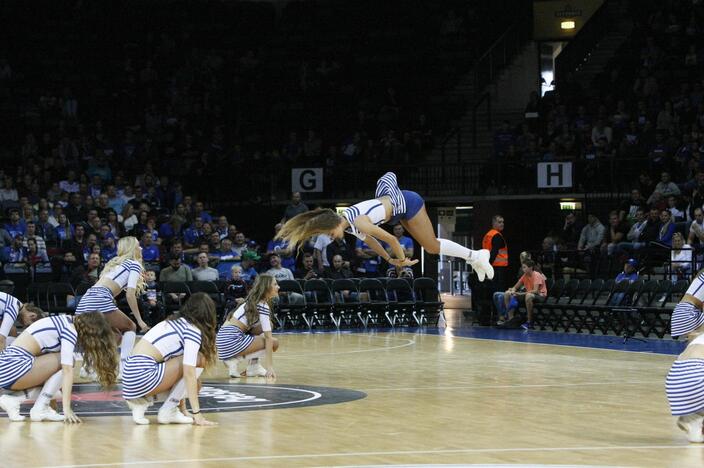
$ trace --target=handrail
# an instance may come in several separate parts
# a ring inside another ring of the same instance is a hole
[[[555,72],[556,80],[563,80],[568,73],[577,69],[584,61],[594,48],[598,47],[599,42],[609,30],[610,22],[609,8],[610,0],[605,0],[599,8],[590,18],[587,22],[573,38],[567,44],[556,58],[555,63]]]
[[[456,137],[457,149],[458,156],[457,159],[459,162],[461,155],[461,149],[460,126],[454,126],[447,134],[440,144],[441,152],[441,161],[443,165],[446,163],[446,148],[447,144],[451,138]]]

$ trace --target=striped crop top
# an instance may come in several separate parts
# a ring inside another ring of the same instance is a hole
[[[183,365],[196,366],[199,352],[201,345],[201,331],[186,319],[182,317],[175,320],[166,320],[157,324],[144,335],[143,339],[152,344],[159,352],[162,356],[164,361],[176,356],[183,355]]]
[[[114,281],[119,285],[120,289],[129,288],[136,288],[137,283],[143,270],[142,264],[136,260],[128,259],[105,274],[105,277]]]
[[[259,318],[257,322],[248,325],[245,309],[246,302],[238,307],[234,312],[233,317],[240,322],[250,328],[260,323],[263,332],[272,331],[269,306],[265,303],[261,303],[257,304],[257,309],[259,313]]]
[[[356,204],[349,207],[342,212],[342,216],[347,220],[350,226],[347,232],[362,240],[366,240],[366,234],[362,233],[355,227],[354,222],[357,217],[364,215],[370,218],[371,222],[375,225],[383,224],[386,220],[386,210],[382,202],[378,199],[371,199]]]
[[[77,333],[73,323],[73,317],[66,315],[57,315],[41,319],[35,322],[26,329],[24,333],[29,333],[36,341],[41,349],[42,354],[57,352],[61,352],[61,364],[72,366],[74,361],[74,353],[77,343]]]
[[[8,338],[11,329],[18,317],[19,311],[22,304],[19,300],[13,296],[3,292],[0,292],[0,316],[1,320],[0,325],[0,335]]]

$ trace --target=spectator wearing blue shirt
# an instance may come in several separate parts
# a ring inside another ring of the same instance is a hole
[[[657,243],[665,247],[670,248],[672,245],[672,238],[676,230],[676,226],[672,219],[670,211],[666,210],[662,210],[660,213],[660,217],[661,225],[659,229],[659,235],[658,233]]]
[[[623,271],[617,275],[615,282],[618,283],[624,281],[634,282],[639,279],[637,268],[638,268],[638,263],[636,259],[631,258],[626,261]],[[624,305],[623,302],[625,293],[621,292],[615,292],[609,300],[609,305],[613,306]]]
[[[378,256],[364,241],[357,239],[355,252],[358,259],[362,263],[357,267],[357,272],[362,276],[371,277],[375,277],[379,276],[379,266],[380,260]]]
[[[16,263],[23,262],[27,261],[27,256],[26,251],[23,246],[23,237],[19,235],[14,236],[14,237],[11,245],[7,246],[3,249],[3,262],[8,263]]]
[[[295,268],[296,262],[295,257],[288,249],[288,244],[285,240],[277,239],[275,237],[267,243],[266,250],[267,255],[275,254],[279,255],[281,262],[281,266],[289,269],[293,272],[295,272]],[[282,226],[281,222],[275,225],[275,234],[277,234]]]
[[[15,238],[17,235],[24,236],[26,232],[26,224],[20,219],[20,215],[19,210],[13,208],[10,212],[10,223],[5,224],[5,228],[12,238]]]
[[[242,272],[241,277],[248,285],[251,285],[258,274],[254,266],[255,263],[260,260],[261,257],[254,251],[247,251],[242,254],[242,260],[240,264],[242,268]]]
[[[111,259],[117,255],[117,247],[115,241],[115,237],[111,234],[110,234],[104,238],[102,243],[100,255],[103,262],[106,263]]]
[[[393,234],[398,240],[404,251],[406,258],[413,258],[414,254],[414,245],[413,240],[409,237],[404,235],[405,233],[404,227],[400,224],[398,224],[393,227]],[[384,243],[383,245],[386,251],[389,252],[392,257],[394,256],[393,252],[391,248],[388,244]]]
[[[142,253],[143,261],[151,263],[159,261],[159,250],[158,246],[154,245],[153,242],[151,233],[147,232],[142,234]]]
[[[198,201],[194,203],[194,218],[201,217],[204,222],[211,223],[212,221],[212,216],[204,210],[204,206],[202,202]]]
[[[188,228],[184,232],[183,240],[187,248],[192,248],[196,246],[199,240],[203,235],[203,221],[202,217],[198,216],[194,220],[193,224]]]

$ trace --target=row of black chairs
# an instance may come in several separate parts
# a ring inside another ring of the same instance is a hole
[[[443,308],[436,282],[430,278],[402,279],[385,278],[351,279],[279,280],[279,297],[274,312],[282,329],[289,325],[293,327],[345,326],[414,325],[437,324]],[[233,306],[227,302],[225,291],[227,282],[193,281],[189,282],[169,282],[157,283],[157,298],[167,314],[178,310],[186,299],[195,292],[205,292],[215,301],[220,319],[224,316],[227,308]],[[68,301],[69,295],[78,298],[86,292],[88,285],[80,285],[76,289],[69,283],[41,282],[29,284],[25,298],[52,314],[75,312],[75,303]]]
[[[668,280],[648,280],[640,279],[634,282],[597,279],[572,279],[568,281],[560,279],[547,281],[548,297],[544,303],[535,305],[533,318],[535,327],[544,330],[613,334],[629,336],[639,333],[646,337],[653,334],[661,338],[669,333],[671,316],[675,306],[687,290],[689,284],[685,279],[674,283]]]
[[[355,278],[330,280],[310,279],[302,283],[290,280],[279,281],[279,303],[277,307],[277,316],[283,328],[288,324],[295,327],[333,326],[337,328],[343,326],[375,326],[418,325],[437,324],[443,311],[443,304],[440,297],[436,282],[430,278],[403,279],[389,278]]]

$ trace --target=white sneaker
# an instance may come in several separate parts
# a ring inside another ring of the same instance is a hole
[[[80,367],[79,376],[82,379],[92,382],[96,382],[98,381],[98,377],[94,370],[92,369],[88,369],[84,366]]]
[[[489,250],[484,249],[477,251],[473,251],[472,258],[466,260],[476,273],[480,282],[483,282],[486,276],[490,281],[494,276],[494,271],[493,267],[489,262],[490,254]]]
[[[267,373],[266,369],[258,363],[254,364],[247,367],[246,374],[247,377],[265,377]]]
[[[240,378],[240,374],[238,369],[238,365],[242,360],[242,358],[233,358],[223,361],[226,365],[228,367],[229,377],[236,379]]]
[[[37,407],[36,404],[30,411],[30,417],[31,421],[36,422],[46,421],[59,422],[63,422],[65,418],[64,419],[64,415],[60,414],[53,409],[49,405]]]
[[[132,417],[134,422],[139,425],[147,425],[151,422],[145,417],[145,413],[147,409],[151,406],[153,402],[152,398],[146,397],[148,398],[141,398],[126,400],[127,405],[132,411]]]
[[[173,407],[166,409],[163,406],[158,413],[158,422],[161,424],[193,424],[193,418],[185,416],[181,412],[177,407]]]
[[[686,432],[689,442],[698,443],[704,442],[703,426],[704,420],[704,415],[698,413],[690,415],[680,416],[677,421],[677,425],[682,431]]]
[[[1,396],[0,397],[0,406],[7,414],[10,421],[16,422],[25,421],[25,416],[20,415],[20,406],[24,398],[6,394]]]

